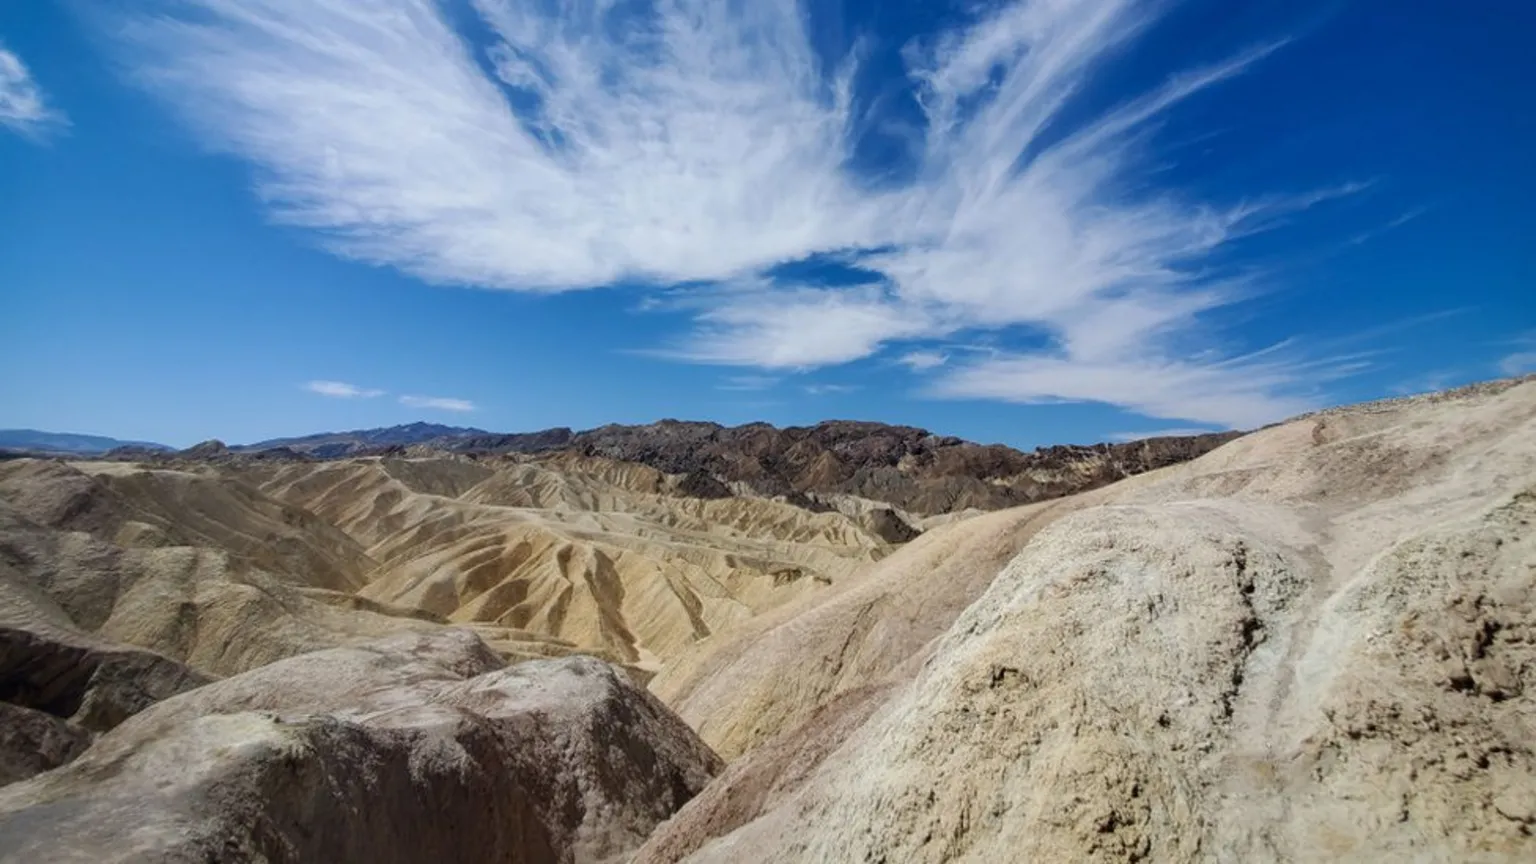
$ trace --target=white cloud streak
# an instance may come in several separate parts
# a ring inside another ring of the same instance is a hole
[[[303,388],[312,393],[333,398],[352,399],[368,399],[377,397],[385,394],[384,390],[364,388],[346,382],[323,380],[314,380],[306,383]]]
[[[1517,335],[1503,344],[1515,349],[1501,357],[1495,364],[1500,374],[1509,377],[1520,376],[1536,372],[1536,330],[1532,330]]]
[[[853,88],[856,57],[830,69],[817,57],[794,0],[660,0],[643,8],[598,0],[472,0],[490,45],[456,32],[434,0],[165,0],[164,14],[135,16],[116,30],[130,42],[135,68],[214,143],[256,164],[262,196],[280,221],[316,228],[338,254],[403,270],[433,282],[523,290],[565,290],[636,278],[656,284],[726,283],[697,294],[695,330],[660,354],[694,362],[800,371],[869,357],[907,339],[944,340],[967,332],[1027,328],[1048,342],[1032,354],[947,364],[930,392],[959,397],[1095,400],[1157,416],[1245,426],[1311,407],[1294,364],[1232,362],[1202,351],[1207,313],[1243,297],[1245,285],[1213,278],[1215,256],[1234,241],[1353,188],[1216,203],[1145,188],[1137,171],[1149,130],[1180,103],[1246,70],[1276,47],[1263,46],[1210,66],[1186,70],[1070,129],[1067,110],[1104,62],[1141,33],[1165,4],[1141,0],[1018,0],[904,52],[926,123],[915,133],[911,182],[876,186],[848,166],[868,109]],[[876,284],[847,287],[782,284],[766,277],[772,265],[840,251],[880,277]]]
[[[1154,438],[1173,437],[1187,437],[1208,434],[1217,430],[1195,427],[1175,427],[1162,429],[1113,433],[1108,436],[1109,440],[1120,442],[1131,442]]]
[[[858,391],[861,388],[857,385],[837,384],[811,384],[804,387],[806,393],[813,396],[834,395],[846,394]]]
[[[68,124],[64,115],[48,106],[42,91],[19,56],[0,45],[0,124],[16,132],[32,137],[38,137],[51,128]]]
[[[900,306],[885,299],[879,289],[867,290],[811,288],[784,291],[759,281],[730,293],[697,315],[698,327],[686,345],[657,353],[689,361],[785,370],[801,370],[849,362],[874,354],[890,339],[922,335],[928,330],[925,322],[909,317]]]
[[[1310,374],[1316,381],[1326,381],[1356,370],[1353,366],[1269,360],[1263,353],[1219,361],[1195,362],[1178,360],[1109,358],[1098,360],[1045,356],[1000,356],[960,369],[934,385],[932,395],[950,398],[986,399],[1035,404],[1068,401],[1098,401],[1111,403],[1150,417],[1191,420],[1229,428],[1253,428],[1314,409],[1317,400],[1306,395],[1276,395],[1294,389],[1296,378]]]
[[[922,372],[937,368],[946,364],[949,358],[946,354],[936,351],[919,350],[910,352],[899,357],[897,362],[915,372]]]
[[[399,399],[400,404],[409,407],[463,413],[473,412],[477,409],[476,405],[468,400],[455,398],[412,395],[401,395]]]
[[[727,377],[722,383],[716,385],[716,390],[739,392],[761,391],[773,388],[778,384],[780,379],[774,376],[744,375]]]
[[[1505,356],[1499,361],[1499,369],[1505,376],[1519,376],[1536,371],[1536,351],[1518,351]]]
[[[1452,370],[1436,370],[1415,377],[1411,379],[1394,384],[1389,390],[1396,395],[1403,396],[1434,392],[1446,389],[1451,386],[1452,382],[1463,376]]]
[[[1429,208],[1424,206],[1418,206],[1405,211],[1386,223],[1376,228],[1365,231],[1352,237],[1349,241],[1350,245],[1360,245],[1405,225],[1429,212]]]

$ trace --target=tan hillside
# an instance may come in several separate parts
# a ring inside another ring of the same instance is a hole
[[[649,670],[698,639],[800,595],[818,592],[889,552],[890,545],[841,512],[817,513],[767,499],[697,499],[679,494],[679,479],[639,465],[570,456],[476,460],[438,456],[293,463],[133,463],[21,459],[0,463],[0,545],[14,551],[0,578],[56,603],[69,630],[147,648],[214,675],[231,675],[289,656],[401,630],[458,624],[472,627],[504,656],[522,658],[584,652]]]
[[[420,609],[455,622],[488,624],[555,637],[631,664],[652,667],[696,640],[800,594],[814,592],[886,553],[889,546],[840,513],[815,513],[765,499],[696,499],[667,494],[665,477],[647,468],[598,460],[556,466],[512,460],[481,462],[439,458],[418,460],[370,459],[284,466],[254,477],[266,494],[311,511],[353,537],[377,563],[359,596],[394,605]]]
[[[1247,436],[1199,459],[1071,499],[954,523],[928,533],[819,604],[775,610],[740,633],[690,648],[652,686],[736,762],[652,838],[638,861],[1361,860],[1532,860],[1536,848],[1536,379],[1320,413]]]
[[[52,528],[77,531],[126,547],[147,548],[182,546],[221,549],[267,571],[287,574],[316,587],[341,591],[357,590],[373,563],[357,543],[328,523],[299,508],[273,500],[248,485],[221,476],[170,469],[145,470],[131,464],[95,462],[69,464],[55,461],[19,460],[0,464],[0,498],[33,522]]]
[[[60,530],[27,518],[47,516],[35,508],[22,512],[11,502],[37,503],[15,496],[0,500],[0,598],[0,627],[45,633],[67,640],[96,640],[146,648],[211,675],[229,675],[295,654],[414,627],[436,626],[403,610],[393,610],[328,588],[314,587],[300,576],[263,569],[227,549],[204,546],[123,546],[83,532]],[[67,466],[50,466],[49,483],[28,482],[28,490],[48,492],[52,481],[74,487],[83,475]],[[128,541],[163,540],[159,533],[135,532]]]

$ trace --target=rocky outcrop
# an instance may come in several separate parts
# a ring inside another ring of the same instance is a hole
[[[10,563],[30,549],[11,545],[16,536],[6,531],[6,513],[0,509],[0,786],[65,764],[85,749],[95,733],[106,731],[158,701],[207,683],[211,679],[157,653],[109,643],[78,630],[65,612]]]
[[[295,657],[170,699],[128,720],[64,768],[0,789],[0,861],[415,861],[598,862],[621,859],[699,790],[721,766],[717,757],[677,718],[618,669],[588,657],[534,662],[508,667],[471,632],[441,629]]]
[[[38,633],[0,625],[0,701],[67,720],[81,729],[99,732],[109,730],[153,704],[213,680],[157,653],[99,643],[85,638]]]
[[[158,701],[205,684],[211,679],[156,653],[108,643],[74,629],[66,614],[50,604],[45,596],[29,590],[0,559],[0,786],[67,764],[88,746],[94,734],[109,730]],[[11,552],[0,542],[0,557]]]
[[[0,786],[19,781],[60,766],[72,760],[89,746],[92,738],[87,731],[64,720],[42,712],[0,701]]]
[[[698,650],[655,680],[712,738],[749,744],[725,776],[656,833],[636,861],[1321,861],[1325,860],[1528,861],[1536,854],[1536,553],[1536,379],[1324,412],[1252,434],[1194,462],[1058,502],[972,519],[930,532],[871,570],[895,580],[890,590],[860,581],[813,609],[783,609],[776,624]],[[918,569],[960,583],[980,543],[1003,549],[1031,534],[993,577],[970,582],[974,596],[931,643],[898,635],[946,619],[953,604],[929,608],[904,595]],[[962,531],[969,537],[945,556],[942,545]],[[773,676],[751,658],[772,653]],[[861,683],[843,671],[861,666],[871,672]]]
[[[213,459],[227,455],[230,451],[225,443],[216,439],[209,439],[177,452],[176,456],[187,459]]]
[[[559,447],[591,455],[644,464],[669,474],[705,473],[727,484],[741,484],[762,496],[847,495],[880,501],[922,516],[974,508],[989,510],[1057,497],[1101,486],[1128,476],[1195,458],[1237,436],[1233,432],[1174,438],[1158,438],[1124,444],[1048,447],[1027,454],[1002,445],[981,445],[911,427],[835,420],[810,427],[778,428],[761,423],[729,428],[710,423],[666,421],[642,426],[607,426],[576,434]],[[517,436],[457,439],[451,447],[491,451],[540,452],[548,448],[542,439]]]

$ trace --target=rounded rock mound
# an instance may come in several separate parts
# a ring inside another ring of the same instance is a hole
[[[721,762],[683,723],[615,666],[580,656],[508,666],[471,632],[446,628],[292,657],[167,700],[132,717],[67,766],[0,790],[0,861],[414,861],[597,862],[623,858],[720,770]]]

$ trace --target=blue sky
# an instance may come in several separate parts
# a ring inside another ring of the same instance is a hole
[[[0,4],[0,424],[189,444],[428,420],[506,431],[675,418],[795,424],[836,417],[880,420],[1024,447],[1186,429],[1249,427],[1319,407],[1536,370],[1536,58],[1528,49],[1536,8],[1524,3],[1286,2],[1039,0],[1011,3],[606,2],[523,4],[500,0],[164,0],[108,5],[81,1]]]

